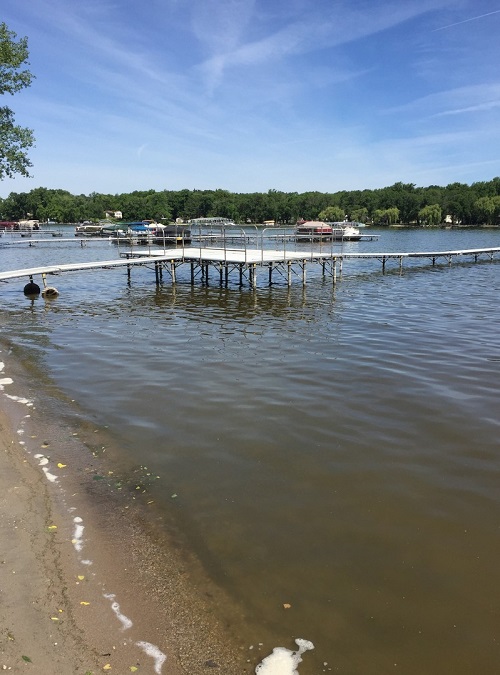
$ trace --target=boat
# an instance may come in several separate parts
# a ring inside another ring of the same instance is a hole
[[[362,237],[356,223],[348,222],[337,222],[331,223],[320,221],[305,221],[297,223],[295,231],[297,241],[359,241]]]
[[[320,241],[324,240],[328,241],[332,239],[333,231],[332,224],[321,221],[304,221],[297,224],[295,232],[297,241]]]
[[[333,222],[332,224],[333,230],[332,234],[334,240],[353,241],[359,241],[362,237],[362,236],[359,230],[359,223],[353,222],[344,221],[342,222]]]
[[[222,217],[205,217],[203,218],[196,218],[188,220],[188,224],[192,227],[201,227],[205,228],[210,227],[235,227],[236,225],[234,221],[228,218]]]
[[[103,224],[84,223],[75,227],[75,236],[80,237],[92,237],[101,236],[103,231]]]
[[[172,224],[170,225],[157,225],[154,240],[155,244],[162,246],[177,244],[191,244],[192,238],[190,229],[187,225]]]

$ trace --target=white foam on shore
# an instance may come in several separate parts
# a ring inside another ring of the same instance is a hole
[[[116,616],[121,623],[122,624],[123,630],[127,630],[133,626],[133,622],[126,616],[120,612],[120,606],[118,602],[116,602],[114,594],[104,594],[104,597],[112,601],[111,607]]]
[[[306,651],[314,649],[313,642],[298,638],[295,642],[299,648],[296,652],[282,647],[274,648],[272,653],[268,656],[264,658],[262,662],[256,667],[255,671],[256,675],[298,675],[297,665],[302,661],[301,655]]]
[[[74,517],[73,521],[75,525],[72,542],[77,552],[81,552],[83,545],[83,535],[84,527],[82,524],[83,520],[79,517]]]
[[[28,406],[29,407],[33,407],[34,403],[30,400],[26,398],[6,394],[6,397],[14,401],[19,402]],[[8,385],[13,384],[12,378],[2,378],[0,381],[0,391],[4,391],[5,386]],[[0,373],[4,371],[5,366],[5,362],[0,362]]]
[[[162,668],[167,658],[165,654],[159,650],[159,648],[152,644],[144,641],[140,641],[135,644],[142,649],[147,655],[151,657],[155,660],[155,664],[154,668],[156,675],[161,675]]]
[[[50,473],[48,469],[46,467],[42,467],[42,469],[47,479],[51,482],[55,483],[58,481],[58,477],[55,475]]]
[[[34,405],[33,401],[29,399],[12,395],[5,394],[6,397],[13,401],[21,403],[27,406],[28,407],[33,407]]]
[[[54,483],[58,482],[58,477],[50,472],[46,465],[49,463],[49,459],[42,454],[39,453],[33,456],[41,461],[39,461],[39,466],[41,466],[44,473],[46,477],[50,482]]]

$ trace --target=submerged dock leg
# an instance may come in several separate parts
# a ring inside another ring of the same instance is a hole
[[[291,261],[288,261],[287,264],[287,284],[290,288],[291,284]]]
[[[171,270],[172,284],[175,284],[176,282],[176,271],[175,262],[173,261],[171,261]]]
[[[252,263],[250,267],[250,276],[251,284],[252,288],[256,288],[256,264]]]

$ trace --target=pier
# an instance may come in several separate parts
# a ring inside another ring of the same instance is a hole
[[[157,254],[149,250],[118,250],[119,257],[110,260],[61,264],[36,267],[0,272],[0,281],[5,283],[14,279],[26,279],[32,285],[37,277],[41,278],[44,289],[48,291],[47,277],[72,272],[82,272],[100,269],[125,269],[129,279],[133,268],[139,266],[146,267],[154,271],[156,283],[161,285],[165,272],[169,277],[172,284],[177,283],[178,271],[188,265],[190,282],[194,284],[198,281],[206,285],[213,279],[221,285],[228,285],[230,277],[236,276],[240,286],[247,284],[252,288],[256,288],[259,269],[265,271],[266,280],[269,285],[273,284],[277,277],[289,287],[294,279],[299,279],[304,286],[307,282],[307,268],[320,267],[323,276],[330,277],[334,285],[342,274],[345,264],[352,260],[378,261],[384,274],[389,263],[393,263],[401,272],[406,261],[421,260],[424,265],[434,266],[439,263],[492,261],[500,252],[500,247],[444,251],[348,253],[332,248],[324,250],[318,245],[310,250],[286,250],[286,245],[282,250],[262,248],[199,247],[185,246],[160,250]]]

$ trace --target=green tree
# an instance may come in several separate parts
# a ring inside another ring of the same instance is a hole
[[[16,125],[13,111],[7,106],[0,106],[0,180],[6,177],[13,177],[16,173],[29,177],[29,169],[32,165],[27,155],[27,150],[34,145],[34,138],[32,130]],[[6,23],[0,23],[0,95],[8,94],[12,95],[30,85],[33,77],[29,70],[21,69],[24,64],[28,64],[28,46],[26,37],[16,41],[16,34],[8,29]]]
[[[345,217],[345,211],[339,206],[329,206],[324,209],[318,214],[318,219],[326,221],[335,222],[344,221]]]
[[[350,212],[350,216],[351,220],[361,223],[365,223],[368,219],[368,209],[365,207],[359,207],[354,209]]]
[[[425,225],[432,226],[436,226],[440,224],[442,220],[442,214],[441,207],[437,204],[433,204],[423,207],[418,213],[418,217],[420,222]]]

